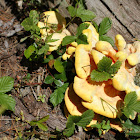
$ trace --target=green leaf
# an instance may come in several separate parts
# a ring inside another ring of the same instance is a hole
[[[77,37],[82,34],[82,32],[83,30],[88,28],[89,26],[89,24],[87,23],[83,23],[79,25],[77,29],[77,34],[76,35]]]
[[[64,97],[64,94],[63,94],[66,90],[69,84],[67,83],[64,84],[64,85],[60,87],[55,90],[54,91],[51,95],[50,97],[50,101],[53,105],[54,107],[58,105],[60,103],[61,103]]]
[[[99,40],[103,41],[107,41],[108,42],[113,46],[114,46],[114,42],[112,38],[105,35],[100,35],[99,38]]]
[[[68,6],[68,11],[71,17],[74,17],[76,14],[76,8],[75,8],[72,6]]]
[[[90,123],[94,116],[94,112],[92,110],[88,110],[86,111],[80,116],[81,118],[76,124],[76,125],[84,127]]]
[[[52,76],[48,75],[45,79],[44,83],[47,84],[52,84],[54,80],[54,78]]]
[[[107,81],[107,80],[112,78],[114,76],[111,74],[116,74],[121,65],[121,63],[122,62],[118,61],[112,65],[110,64],[112,64],[112,60],[111,59],[107,57],[103,57],[99,62],[97,65],[97,70],[93,70],[91,73],[90,77],[92,78],[90,79],[98,82]]]
[[[37,19],[39,19],[39,15],[36,10],[31,10],[29,14],[29,17],[34,21],[32,22],[36,25],[37,24],[39,20]]]
[[[75,116],[69,115],[68,118],[65,131],[64,130],[63,134],[69,137],[70,136],[74,133],[75,128],[75,124],[79,126],[80,126],[84,127],[90,123],[94,116],[94,112],[92,110],[88,110],[86,111],[80,116]]]
[[[102,122],[102,129],[107,130],[111,129],[110,122],[108,119],[107,123],[104,119]]]
[[[138,117],[137,122],[140,123],[140,114],[138,114]]]
[[[14,84],[14,79],[12,77],[6,76],[2,76],[4,77],[0,77],[0,94],[3,93],[5,93],[9,91],[13,88]]]
[[[6,94],[2,94],[1,92],[0,97],[0,105],[2,106],[7,110],[9,110],[14,111],[15,109],[16,102],[15,101],[12,97]]]
[[[130,107],[126,107],[123,109],[123,114],[128,118],[131,116],[132,119],[134,115],[134,110]]]
[[[128,118],[131,116],[133,119],[134,113],[135,110],[139,111],[139,106],[140,108],[139,103],[137,100],[137,97],[136,92],[131,92],[127,94],[126,95],[124,99],[124,106],[123,111],[124,115]]]
[[[46,43],[54,42],[60,39],[52,39],[53,33],[50,35],[48,35],[46,41],[45,39]]]
[[[56,59],[54,63],[54,68],[60,73],[62,73],[64,70],[64,66],[63,68],[62,62],[57,59]]]
[[[34,45],[30,45],[24,52],[24,54],[27,59],[34,53],[35,49]]]
[[[68,137],[69,137],[74,134],[75,126],[75,124],[72,124],[71,127],[66,128],[63,132],[63,135],[67,136]]]
[[[131,92],[127,94],[126,95],[124,99],[125,105],[125,106],[129,107],[130,106],[134,104],[134,102],[135,104],[137,100],[137,96],[136,92]]]
[[[37,121],[30,121],[30,125],[32,126],[36,126],[37,125]]]
[[[53,105],[55,107],[56,106],[60,103],[61,103],[64,97],[64,94],[62,92],[58,92],[57,88],[51,95],[50,97],[50,101]]]
[[[29,18],[26,18],[26,20],[25,18],[21,24],[24,28],[26,31],[30,31],[32,28],[33,24],[33,20]]]
[[[63,38],[62,42],[62,46],[68,45],[69,44],[75,41],[76,37],[74,36],[67,36]]]
[[[112,77],[109,73],[105,72],[101,72],[94,70],[91,72],[90,78],[91,76],[91,80],[98,82],[100,82],[107,81],[107,80],[112,78]]]
[[[90,21],[94,19],[96,17],[94,13],[92,11],[84,9],[83,5],[79,3],[78,6],[76,16],[80,18],[81,18],[82,22],[86,21]]]
[[[99,28],[96,22],[94,21],[92,21],[92,24],[95,28],[98,33]]]
[[[24,37],[20,39],[20,43],[24,42],[29,36],[25,36],[27,37]]]
[[[48,128],[45,124],[41,123],[37,123],[38,128],[44,131],[48,131]]]
[[[118,60],[112,65],[111,64],[110,70],[109,68],[108,73],[112,74],[116,74],[120,68],[122,64],[122,62]]]
[[[81,36],[80,34],[76,40],[77,43],[80,44],[88,44],[87,40],[87,36],[83,34],[81,34]]]
[[[112,22],[108,17],[105,17],[100,24],[99,29],[99,35],[103,35],[107,33],[110,28],[111,28]]]
[[[62,86],[58,88],[57,87],[58,92],[60,92],[64,93],[66,90],[69,84],[70,83],[64,83],[66,84],[62,84],[64,85]]]
[[[49,115],[46,116],[42,118],[37,122],[41,123],[45,122],[49,119]]]
[[[65,85],[63,84],[65,83],[60,80],[56,80],[55,78],[54,83],[55,83],[57,87],[61,87],[63,85]]]
[[[54,77],[57,79],[59,79],[63,81],[64,82],[68,81],[67,80],[66,72],[64,70],[62,73],[58,74],[54,74]]]
[[[45,58],[43,63],[47,63],[51,60],[54,59],[53,55],[51,55],[53,54],[49,55],[46,59]]]
[[[37,54],[40,55],[44,53],[46,54],[49,48],[49,45],[48,44],[43,46],[42,45],[41,50],[40,48]]]
[[[132,135],[130,136],[135,136],[139,137],[140,135],[140,126],[136,125],[134,125],[128,118],[125,123],[124,122],[123,126],[125,129],[127,134]]]
[[[92,11],[88,10],[83,10],[80,15],[81,16],[77,16],[81,18],[82,22],[89,21],[93,20],[96,16]]]
[[[68,118],[66,125],[66,128],[63,133],[65,135],[68,137],[72,135],[73,134],[75,129],[75,125],[74,121],[77,121],[78,118],[80,118],[80,116],[75,116],[69,115]]]
[[[139,113],[140,113],[140,101],[137,101],[136,103],[132,105],[132,107],[134,110],[135,111]]]
[[[99,71],[101,72],[105,71],[103,72],[108,72],[108,70],[109,70],[112,63],[112,60],[111,59],[107,57],[103,57],[99,62],[97,66]]]

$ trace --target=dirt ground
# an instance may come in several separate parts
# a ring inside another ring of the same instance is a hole
[[[91,131],[87,132],[83,131],[81,128],[77,128],[77,130],[73,136],[69,138],[63,137],[61,136],[61,132],[66,126],[66,119],[63,110],[63,103],[54,108],[49,101],[49,97],[52,92],[52,88],[43,84],[45,76],[48,72],[47,65],[33,62],[27,60],[24,56],[24,50],[26,49],[28,42],[20,43],[20,39],[26,35],[25,31],[23,29],[20,24],[21,22],[27,15],[23,15],[21,17],[22,10],[18,9],[15,1],[2,0],[0,4],[0,76],[9,76],[13,77],[15,81],[14,86],[11,92],[12,97],[16,100],[15,112],[6,111],[3,115],[0,116],[0,140],[4,140],[17,139],[19,135],[23,135],[23,139],[34,131],[35,136],[27,138],[32,140],[37,139],[48,139],[49,136],[51,140],[52,139],[57,139],[80,140],[97,140],[101,139],[110,140],[123,140],[127,139],[124,133],[120,133],[117,131],[112,129],[108,132],[100,137],[95,129]],[[27,121],[36,120],[43,117],[49,115],[49,119],[46,123],[49,129],[47,132],[32,130],[32,127],[26,123]],[[42,95],[46,95],[45,102],[37,101],[37,97]],[[29,80],[26,79],[28,72],[31,76]]]

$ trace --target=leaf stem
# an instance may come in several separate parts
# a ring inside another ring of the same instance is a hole
[[[76,16],[74,16],[71,20],[66,26],[65,28],[67,28],[70,23],[74,20]]]

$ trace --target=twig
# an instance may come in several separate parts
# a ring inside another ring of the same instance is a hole
[[[31,89],[36,100],[37,100],[37,96],[32,87],[31,85]]]

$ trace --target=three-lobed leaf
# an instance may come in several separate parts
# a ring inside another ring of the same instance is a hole
[[[140,112],[140,101],[137,101],[137,96],[136,92],[131,92],[127,94],[124,99],[124,105],[123,112],[124,114],[128,119],[131,115],[131,118],[135,118],[135,111],[138,112]]]
[[[55,107],[56,106],[63,101],[64,95],[64,93],[68,86],[68,83],[65,83],[63,86],[59,87],[55,90],[54,91],[50,96],[50,101],[53,105]]]
[[[80,127],[85,127],[90,123],[94,116],[94,112],[92,110],[88,110],[86,111],[80,116],[75,116],[69,115],[68,118],[66,126],[66,128],[63,133],[63,134],[67,136],[71,136],[74,132],[75,128],[75,125],[82,126]]]
[[[108,73],[112,74],[116,74],[118,70],[121,66],[122,65],[121,61],[117,61],[112,65],[111,66],[108,71]]]
[[[66,137],[70,137],[73,133],[74,135],[75,126],[74,122],[71,126],[72,127],[68,127],[63,131],[63,135],[68,136]]]
[[[100,82],[107,81],[109,81],[107,80],[112,78],[112,77],[109,73],[102,71],[104,72],[96,71],[98,70],[93,70],[91,73],[90,77],[92,81]]]
[[[79,120],[76,124],[76,125],[84,127],[90,123],[94,116],[94,112],[92,110],[88,110],[86,111],[81,115]]]
[[[117,62],[112,65],[110,64],[112,64],[112,60],[111,59],[107,57],[103,57],[99,62],[97,65],[97,70],[94,70],[92,71],[90,76],[91,80],[98,82],[100,82],[107,81],[107,80],[112,78],[114,74],[116,74],[119,69],[121,65],[121,62],[119,61],[115,61]]]
[[[99,71],[101,72],[105,71],[103,72],[108,72],[108,70],[109,70],[112,63],[112,60],[111,59],[107,57],[103,57],[99,62],[97,65]]]

